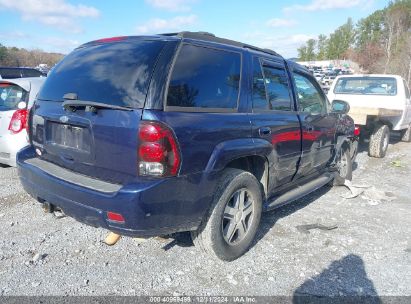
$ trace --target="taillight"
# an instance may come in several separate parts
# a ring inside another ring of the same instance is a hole
[[[360,126],[356,125],[355,126],[354,131],[354,135],[357,136],[361,135],[360,134]]]
[[[9,126],[8,130],[10,130],[13,134],[17,134],[18,133],[27,127],[27,110],[25,109],[19,109],[14,112],[11,120]]]
[[[166,126],[158,122],[143,121],[140,125],[139,136],[138,161],[139,175],[144,176],[177,176],[181,161],[177,141],[172,131]]]

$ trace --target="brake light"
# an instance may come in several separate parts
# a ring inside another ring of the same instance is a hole
[[[356,125],[355,126],[354,131],[354,135],[357,136],[361,135],[360,134],[360,126]]]
[[[162,123],[156,122],[143,121],[140,126],[139,135],[138,161],[139,171],[139,175],[144,176],[173,176],[177,175],[180,166],[181,160],[177,141],[172,131]]]
[[[14,112],[11,120],[9,126],[8,130],[10,130],[13,134],[17,134],[18,133],[27,127],[27,110],[25,109],[19,109]]]

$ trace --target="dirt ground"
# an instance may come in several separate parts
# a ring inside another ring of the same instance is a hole
[[[0,225],[3,229],[0,239],[0,295],[228,295],[333,295],[411,296],[411,182],[411,144],[394,141],[389,147],[388,155],[383,159],[371,159],[364,150],[358,155],[354,173],[353,184],[370,186],[356,198],[346,199],[351,193],[346,187],[326,187],[286,207],[264,214],[255,244],[245,256],[231,263],[226,263],[209,258],[193,246],[187,235],[183,234],[176,239],[161,240],[151,239],[144,242],[130,238],[123,238],[112,248],[102,243],[107,231],[86,226],[68,217],[58,219],[49,214],[44,214],[38,203],[25,194],[19,183],[16,168],[0,167]]]

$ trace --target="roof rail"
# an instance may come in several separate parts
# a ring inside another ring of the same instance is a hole
[[[283,57],[274,51],[269,49],[265,49],[254,46],[240,42],[224,38],[218,37],[211,33],[207,32],[194,32],[184,31],[182,32],[158,34],[165,36],[175,36],[183,38],[195,39],[225,44],[248,49],[265,53],[276,56]]]

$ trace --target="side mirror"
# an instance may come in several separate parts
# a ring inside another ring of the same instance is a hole
[[[331,109],[333,113],[343,114],[347,114],[350,110],[350,106],[346,101],[340,100],[333,100],[332,102]]]

